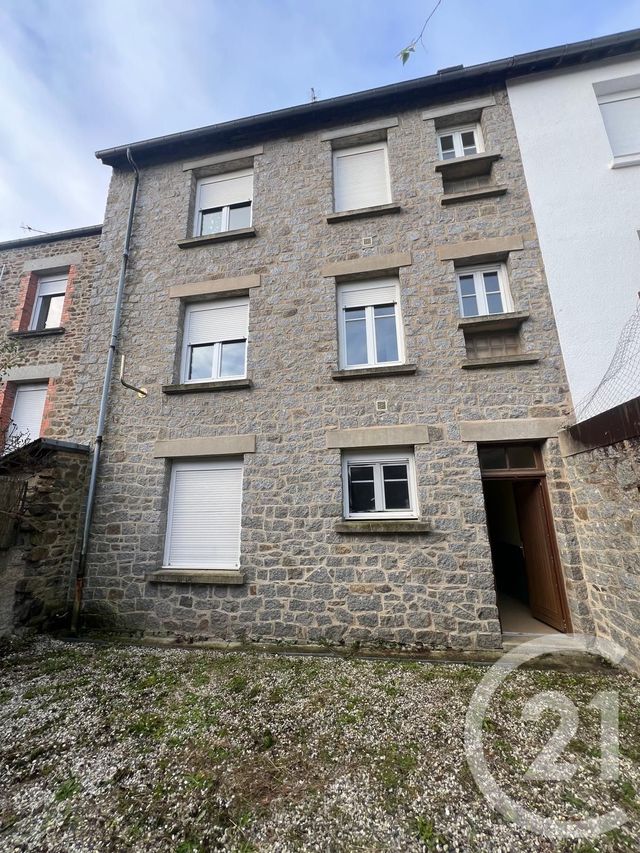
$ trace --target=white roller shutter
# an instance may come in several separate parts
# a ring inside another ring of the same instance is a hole
[[[243,339],[247,338],[248,320],[248,298],[191,305],[187,307],[186,327],[186,341],[187,345],[218,342]]]
[[[374,145],[335,151],[334,156],[334,199],[336,212],[352,210],[385,204],[391,202],[388,172],[386,142]]]
[[[636,90],[608,96],[600,96],[600,106],[606,130],[614,156],[622,156],[640,152],[640,91]]]
[[[397,279],[389,278],[366,282],[339,286],[339,298],[342,308],[354,308],[395,303],[398,301],[398,284]]]
[[[24,385],[18,386],[16,391],[12,415],[12,420],[15,425],[15,434],[24,436],[23,443],[27,443],[36,440],[40,435],[48,385],[44,384]]]
[[[223,207],[234,204],[252,201],[253,195],[253,171],[235,172],[201,180],[199,184],[199,197],[198,208],[202,210]]]
[[[44,296],[57,295],[65,293],[67,284],[67,276],[53,276],[40,279],[38,283],[37,294],[39,297]]]
[[[175,463],[172,472],[165,558],[165,565],[172,567],[232,569],[239,565],[243,464],[241,460],[225,461],[209,461],[203,462]]]

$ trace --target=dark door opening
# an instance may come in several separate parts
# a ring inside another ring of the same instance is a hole
[[[550,628],[563,632],[570,630],[569,615],[546,487],[545,475],[539,448],[530,445],[479,446],[488,532],[491,548],[498,605],[503,633],[548,633]]]

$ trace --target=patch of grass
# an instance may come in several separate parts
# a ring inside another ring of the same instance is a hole
[[[444,845],[445,839],[436,831],[434,821],[419,815],[415,821],[415,831],[417,836],[424,846],[427,851],[435,851],[439,845]]]
[[[7,704],[12,699],[14,694],[11,690],[6,689],[0,691],[0,705]]]
[[[129,734],[139,734],[148,736],[159,737],[164,733],[166,726],[164,719],[158,714],[144,712],[137,719],[126,728]]]
[[[247,680],[243,675],[236,674],[230,679],[228,683],[227,688],[230,693],[238,694],[243,692],[247,685]]]
[[[81,786],[77,779],[71,777],[60,785],[55,792],[55,798],[56,802],[62,802],[68,800],[81,790]]]

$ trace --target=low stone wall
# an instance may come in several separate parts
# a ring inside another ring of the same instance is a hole
[[[615,641],[628,650],[628,666],[640,672],[640,432],[634,411],[640,411],[638,401],[631,402],[568,429],[569,451],[566,462],[571,482],[576,528],[584,574],[597,635]],[[630,437],[610,442],[626,433]]]
[[[19,516],[14,544],[0,552],[0,634],[7,635],[24,626],[44,628],[66,624],[80,520],[85,500],[88,469],[87,448],[78,447],[70,449],[40,440],[0,461],[0,474],[26,480],[27,488],[23,508]]]

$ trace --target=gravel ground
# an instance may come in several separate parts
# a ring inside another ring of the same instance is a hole
[[[485,670],[474,666],[307,658],[107,645],[73,644],[42,638],[6,646],[0,664],[0,848],[4,851],[250,851],[532,851],[640,851],[640,682],[627,675],[603,672],[584,674],[529,670],[512,674],[494,702],[485,725],[485,750],[493,775],[510,795],[539,814],[574,820],[601,814],[617,804],[629,817],[623,827],[597,839],[573,841],[538,838],[492,811],[475,785],[464,756],[464,719],[469,699]],[[522,717],[523,704],[539,691],[563,691],[579,708],[580,726],[564,754],[578,766],[572,782],[528,782],[522,776],[557,726],[558,717],[548,712],[537,721],[527,722]],[[616,782],[599,780],[599,714],[586,705],[599,690],[618,690],[620,709],[620,775]]]

